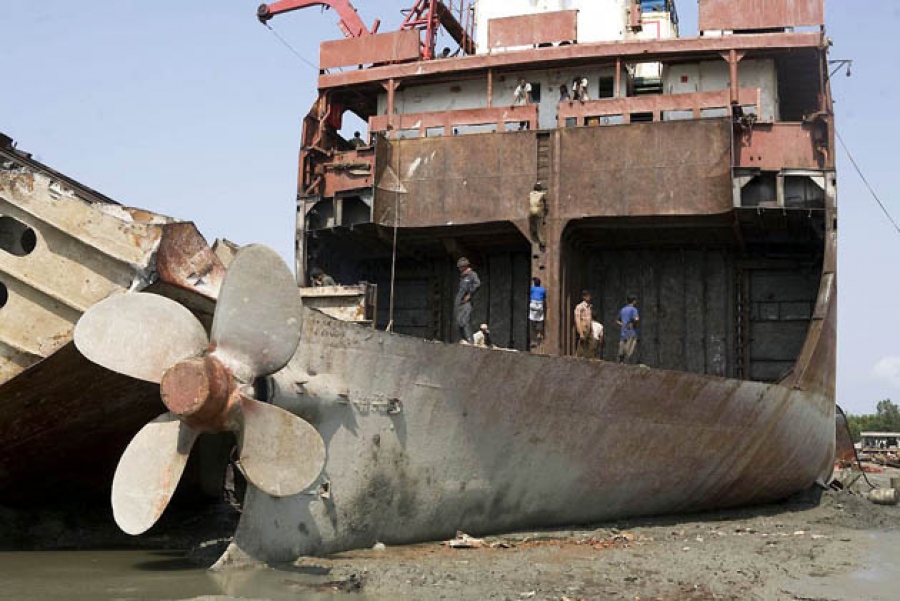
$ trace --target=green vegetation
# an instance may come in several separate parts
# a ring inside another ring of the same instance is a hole
[[[860,442],[860,433],[864,431],[900,432],[900,407],[888,399],[878,402],[875,414],[859,415],[848,414],[847,416],[853,441]]]

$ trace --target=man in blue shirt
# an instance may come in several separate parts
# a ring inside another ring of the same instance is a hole
[[[618,363],[624,363],[628,362],[636,350],[638,338],[636,328],[640,320],[637,308],[638,303],[637,298],[633,296],[629,296],[627,305],[621,309],[616,323],[621,329],[618,356]]]
[[[547,291],[542,285],[539,278],[533,277],[530,291],[529,318],[530,343],[532,348],[536,347],[542,343],[544,335],[545,307]]]

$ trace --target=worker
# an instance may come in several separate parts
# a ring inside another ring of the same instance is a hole
[[[460,275],[459,286],[455,300],[456,322],[462,342],[470,344],[474,342],[470,321],[472,313],[472,301],[481,284],[477,273],[472,269],[469,261],[465,256],[457,261],[457,267]]]
[[[592,323],[592,333],[594,348],[594,358],[602,359],[603,352],[604,328],[600,322],[594,320]]]
[[[545,308],[547,292],[543,286],[539,277],[533,277],[530,291],[529,314],[529,332],[531,349],[543,343],[545,316]]]
[[[519,83],[514,92],[513,106],[526,106],[532,104],[532,87],[523,76],[519,81]]]
[[[359,131],[354,132],[354,137],[350,141],[351,145],[355,148],[359,148],[368,146],[368,144],[362,139]]]
[[[311,286],[316,287],[336,286],[337,285],[334,279],[329,275],[323,272],[321,268],[317,267],[313,267],[310,271]]]
[[[532,96],[532,87],[523,76],[514,91],[513,106],[526,106],[531,105],[533,101]],[[521,121],[519,124],[519,131],[529,129],[530,125],[528,121]]]
[[[487,324],[481,324],[479,330],[473,334],[473,339],[474,345],[480,347],[492,347],[493,345],[491,339],[489,328]]]
[[[590,359],[594,358],[594,341],[592,333],[593,314],[592,313],[592,293],[585,289],[582,293],[582,302],[576,306],[574,313],[574,322],[577,340],[576,355],[581,358]]]
[[[562,84],[559,89],[560,93],[559,99],[558,103],[564,103],[562,102],[572,101],[568,90],[565,84]]]
[[[543,229],[546,215],[548,210],[546,203],[546,192],[542,184],[538,181],[535,185],[529,195],[529,221],[532,238],[538,243],[541,250],[545,250],[545,242],[543,238]]]
[[[572,98],[577,101],[584,102],[590,100],[588,89],[588,78],[578,76],[573,81]]]
[[[629,361],[637,348],[638,337],[636,328],[640,321],[639,313],[637,309],[638,299],[634,296],[629,296],[627,300],[627,304],[621,309],[616,323],[621,328],[618,355],[618,363],[625,363]]]

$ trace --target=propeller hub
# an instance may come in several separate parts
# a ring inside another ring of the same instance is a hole
[[[210,357],[188,359],[180,362],[165,372],[160,383],[162,400],[168,409],[190,425],[197,427],[212,426],[227,404],[230,378],[228,372],[220,362]]]

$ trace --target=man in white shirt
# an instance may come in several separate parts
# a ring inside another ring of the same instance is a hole
[[[480,329],[473,336],[473,342],[475,346],[480,347],[492,347],[489,328],[487,324],[481,324]]]
[[[519,84],[515,89],[513,106],[526,106],[532,104],[532,86],[524,77],[520,79]]]
[[[532,86],[524,77],[520,79],[519,84],[514,91],[513,106],[527,106],[533,103],[532,94]],[[519,124],[519,130],[529,129],[529,121],[521,121]]]

